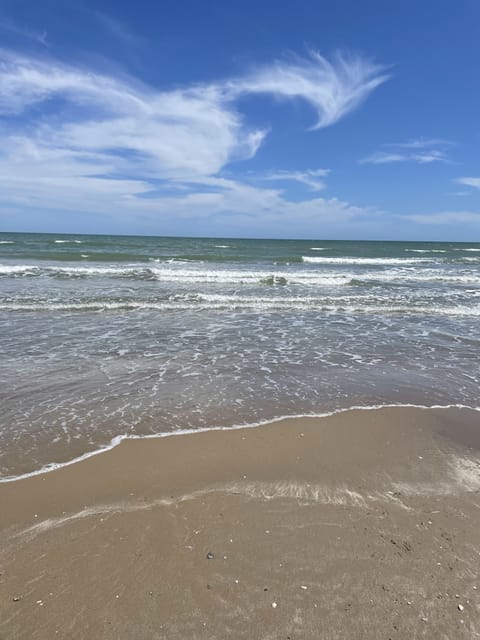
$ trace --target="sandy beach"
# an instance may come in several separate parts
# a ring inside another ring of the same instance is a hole
[[[289,419],[255,428],[126,441],[113,450],[56,471],[1,485],[0,634],[1,640],[67,638],[74,639],[252,638],[292,640],[310,638],[469,638],[480,637],[480,413],[465,409],[388,408],[373,410],[352,410],[326,418]]]

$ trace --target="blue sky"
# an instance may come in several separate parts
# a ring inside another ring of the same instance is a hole
[[[67,0],[0,0],[0,230],[262,237],[441,240],[480,240],[480,3],[476,0],[373,1],[349,0],[280,2],[271,0],[146,2]]]

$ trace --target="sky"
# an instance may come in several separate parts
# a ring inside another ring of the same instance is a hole
[[[476,0],[295,0],[202,0],[151,1],[141,0],[0,0],[0,231],[16,231],[235,237],[480,241],[480,2]]]

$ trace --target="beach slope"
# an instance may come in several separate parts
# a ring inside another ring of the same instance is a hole
[[[289,419],[254,428],[128,441],[105,453],[52,472],[0,485],[0,639],[202,639],[248,638],[284,640],[331,638],[480,638],[480,412],[464,409],[403,408],[349,411],[324,418]]]

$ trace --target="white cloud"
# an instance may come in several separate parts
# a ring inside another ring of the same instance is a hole
[[[402,162],[406,159],[404,155],[397,153],[376,152],[360,160],[360,163],[363,164],[369,163],[370,164],[384,164],[398,162]]]
[[[407,216],[407,218],[414,222],[421,224],[434,225],[450,224],[475,223],[480,224],[480,213],[468,211],[445,211],[447,212],[442,212],[430,214],[422,214]]]
[[[438,150],[433,150],[420,153],[412,154],[410,159],[420,164],[426,164],[434,162],[448,162],[448,158],[446,153],[442,151]]]
[[[32,128],[31,141],[39,154],[47,150],[69,150],[89,155],[93,152],[108,154],[110,163],[124,174],[141,174],[147,177],[180,178],[191,175],[215,173],[233,159],[248,159],[256,153],[265,133],[248,127],[233,106],[226,101],[221,88],[214,85],[161,92],[157,92],[138,83],[50,63],[35,61],[6,54],[0,72],[0,113],[22,115],[25,120],[18,129]],[[34,116],[32,107],[55,99],[63,101],[63,117],[58,114]]]
[[[402,143],[390,143],[382,146],[388,150],[379,150],[359,160],[361,164],[385,164],[403,162],[413,162],[419,164],[428,164],[436,162],[449,162],[446,147],[452,144],[451,142],[439,139],[434,139],[418,138]]]
[[[463,185],[468,186],[475,188],[480,189],[480,177],[463,177],[456,179],[456,182]]]
[[[264,221],[270,219],[280,220],[287,217],[294,225],[304,218],[317,220],[350,219],[368,211],[337,199],[315,198],[299,202],[286,200],[281,189],[261,188],[231,179],[219,178],[201,179],[199,186],[208,186],[216,188],[214,192],[200,193],[193,191],[180,197],[163,199],[163,206],[167,208],[174,207],[179,215],[191,216],[191,206],[193,202],[199,205],[205,215],[234,213],[259,217]],[[156,202],[150,204],[148,200],[144,200],[145,211],[152,206],[157,206]]]
[[[425,138],[422,137],[418,138],[411,139],[406,142],[402,143],[394,143],[385,146],[392,146],[401,148],[418,149],[425,149],[433,147],[440,147],[449,146],[453,144],[452,142],[444,139],[436,138]]]
[[[34,42],[43,46],[48,46],[47,37],[47,31],[37,31],[17,24],[5,18],[0,18],[0,30],[9,32],[26,39]]]
[[[106,13],[97,10],[92,12],[94,17],[110,35],[129,46],[139,46],[143,44],[143,40],[137,35],[125,24],[117,19]]]
[[[309,58],[294,58],[291,62],[279,61],[274,64],[258,68],[245,77],[233,81],[228,84],[229,90],[234,94],[269,94],[279,98],[290,99],[295,98],[305,100],[317,111],[317,122],[312,128],[317,129],[331,125],[359,106],[368,96],[375,89],[388,79],[385,68],[359,56],[337,54],[331,62],[315,51],[310,51]]]
[[[324,179],[330,173],[330,169],[308,169],[303,171],[292,171],[280,170],[266,174],[262,179],[266,181],[297,182],[306,186],[312,191],[318,191],[323,190],[326,186]]]
[[[176,216],[192,217],[224,213],[253,216],[327,217],[331,215],[351,217],[363,211],[340,201],[315,198],[301,203],[287,201],[282,190],[263,188],[220,177],[222,170],[233,161],[250,159],[255,155],[267,132],[250,126],[235,104],[240,95],[262,93],[289,98],[301,98],[314,105],[318,113],[317,127],[331,125],[361,103],[386,77],[380,74],[381,68],[360,58],[336,58],[332,64],[316,53],[307,59],[264,67],[242,78],[169,90],[158,90],[127,77],[115,77],[49,60],[34,59],[0,50],[0,109],[2,140],[0,151],[1,200],[5,211],[13,206],[23,210],[49,210],[119,215]],[[276,172],[270,175],[270,180],[295,180],[315,191],[321,190],[327,170]]]
[[[363,164],[385,164],[399,162],[414,162],[418,164],[428,164],[434,162],[447,162],[448,160],[447,156],[444,152],[437,150],[433,150],[428,152],[404,154],[398,153],[390,153],[380,151],[364,158],[360,162]]]

